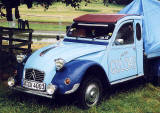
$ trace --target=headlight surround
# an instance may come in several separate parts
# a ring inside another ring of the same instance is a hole
[[[66,63],[64,59],[60,58],[56,59],[55,60],[56,70],[60,70],[64,67],[65,63]]]
[[[46,90],[49,95],[53,95],[56,89],[56,86],[50,83],[47,87]]]
[[[26,57],[26,55],[21,55],[23,54],[19,55],[16,56],[17,60],[18,63],[22,63],[23,61]]]
[[[9,87],[13,87],[15,85],[15,81],[14,77],[9,77],[8,80],[8,85]]]

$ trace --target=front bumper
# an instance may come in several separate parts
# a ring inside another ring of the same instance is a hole
[[[38,91],[29,89],[19,86],[15,86],[13,87],[9,87],[12,89],[18,91],[27,93],[40,96],[49,98],[53,98],[53,95],[50,95],[46,92]]]

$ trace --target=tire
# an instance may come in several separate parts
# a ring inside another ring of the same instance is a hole
[[[79,104],[81,108],[86,109],[90,108],[91,107],[95,106],[100,102],[102,95],[102,90],[103,90],[101,81],[99,81],[101,80],[95,77],[94,78],[92,77],[93,78],[89,77],[89,78],[87,77],[82,83],[80,87],[78,92],[79,96]]]

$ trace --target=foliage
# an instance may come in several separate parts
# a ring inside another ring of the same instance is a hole
[[[31,8],[32,6],[32,4],[39,5],[43,6],[44,8],[48,9],[50,5],[51,6],[53,4],[57,2],[61,2],[65,4],[67,5],[65,6],[69,6],[69,5],[75,8],[79,8],[80,7],[80,3],[85,2],[86,4],[87,6],[87,4],[92,2],[94,0],[0,0],[0,2],[3,2],[1,3],[5,5],[10,4],[8,5],[12,4],[12,6],[19,5],[17,3],[21,2],[19,3],[24,4],[25,4],[29,7],[27,8]],[[103,3],[106,4],[107,4],[108,0],[103,0]]]
[[[114,1],[118,4],[122,4],[120,5],[124,4],[126,4],[124,5],[128,4],[134,0],[116,0]]]
[[[95,1],[96,1],[96,0],[33,0],[33,4],[34,3],[38,5],[39,4],[43,6],[47,9],[49,8],[49,6],[56,2],[61,2],[66,4],[67,6],[70,5],[75,8],[79,8],[81,2],[85,2],[86,4],[87,6],[87,4],[92,2]],[[114,1],[118,4],[124,5],[128,4],[134,0],[102,0],[104,4],[104,5],[108,5],[108,2],[111,3]],[[99,1],[101,0],[97,0],[98,1]]]

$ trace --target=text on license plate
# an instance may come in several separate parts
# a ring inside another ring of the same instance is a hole
[[[23,80],[23,87],[24,87],[37,90],[41,90],[41,91],[45,90],[45,83],[34,82],[34,81]]]

